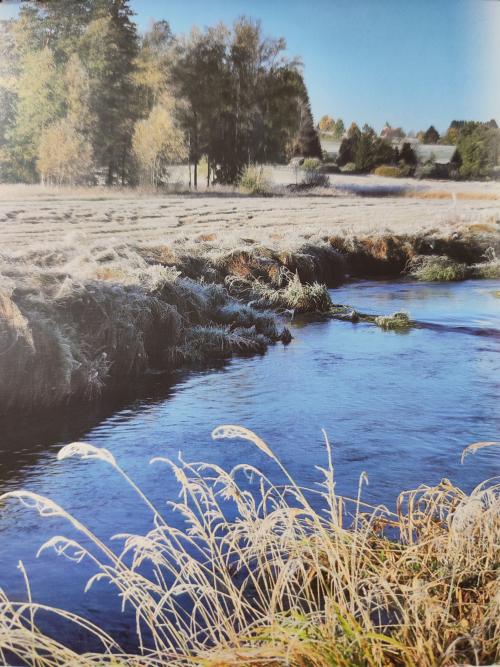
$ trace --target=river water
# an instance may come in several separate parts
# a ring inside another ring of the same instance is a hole
[[[254,430],[267,442],[298,481],[309,487],[318,477],[313,466],[325,463],[323,428],[333,445],[338,493],[355,496],[360,474],[366,472],[370,483],[363,490],[364,500],[392,506],[398,493],[423,483],[434,484],[445,477],[468,491],[484,479],[500,472],[498,454],[486,449],[460,464],[461,449],[475,441],[500,439],[500,410],[498,401],[500,378],[500,281],[486,281],[440,284],[360,281],[331,291],[335,303],[351,304],[365,313],[387,314],[402,309],[423,325],[406,333],[385,332],[373,325],[324,320],[292,322],[293,343],[271,347],[265,355],[234,359],[222,365],[155,379],[140,389],[140,395],[95,409],[85,405],[46,420],[35,420],[1,432],[0,487],[2,491],[25,488],[52,498],[106,539],[118,532],[143,532],[150,527],[150,517],[121,478],[102,462],[56,461],[57,450],[65,443],[79,439],[110,450],[129,474],[159,506],[177,497],[177,483],[165,467],[147,465],[153,455],[176,457],[179,451],[187,461],[214,461],[228,468],[242,461],[259,466],[273,479],[281,479],[272,462],[251,444],[243,441],[211,441],[211,429],[222,423],[240,424]],[[73,535],[61,519],[42,519],[34,512],[11,501],[0,508],[0,585],[12,598],[25,598],[24,584],[16,565],[21,559],[29,572],[33,595],[37,600],[84,614],[123,637],[131,634],[131,617],[120,614],[113,590],[103,583],[83,594],[84,582],[93,571],[87,563],[72,564],[48,551],[35,559],[37,548],[53,534]],[[86,646],[83,639],[72,637],[72,643],[83,650]]]

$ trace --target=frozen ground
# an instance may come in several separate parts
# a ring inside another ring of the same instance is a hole
[[[163,194],[140,191],[98,188],[88,189],[54,189],[37,186],[0,186],[0,229],[3,252],[71,242],[82,244],[99,241],[127,243],[139,247],[176,242],[205,240],[228,247],[245,238],[278,246],[323,235],[406,233],[433,231],[447,233],[465,226],[480,224],[494,230],[500,218],[500,183],[463,183],[388,179],[374,176],[362,177],[331,176],[332,188],[301,196],[258,197],[242,195],[236,192],[213,189],[195,194]],[[293,170],[286,168],[274,168],[272,174],[274,183],[290,183]]]

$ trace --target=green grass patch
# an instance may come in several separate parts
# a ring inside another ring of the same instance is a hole
[[[412,325],[409,314],[405,312],[397,312],[386,316],[379,316],[375,318],[375,324],[385,330],[404,331],[409,329]]]
[[[440,256],[435,255],[420,257],[414,260],[410,268],[409,275],[414,278],[421,281],[461,281],[471,276],[471,271],[467,264],[456,261],[446,256]]]

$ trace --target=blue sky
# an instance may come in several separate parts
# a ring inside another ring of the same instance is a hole
[[[387,120],[394,125],[402,125],[406,130],[427,128],[432,122],[442,131],[453,118],[486,120],[495,116],[500,124],[500,76],[494,70],[500,66],[500,0],[170,0],[130,0],[140,28],[144,29],[152,19],[167,19],[176,33],[188,31],[193,24],[203,27],[222,21],[229,23],[242,14],[261,19],[265,34],[286,37],[290,56],[301,56],[315,119],[327,113],[346,122],[370,123],[379,130]],[[0,5],[0,17],[8,12],[9,5]]]

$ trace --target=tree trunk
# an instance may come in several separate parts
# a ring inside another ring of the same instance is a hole
[[[112,163],[109,163],[108,167],[108,171],[106,183],[109,187],[110,186],[113,184],[113,167]]]
[[[195,110],[194,115],[194,188],[197,189],[197,183],[198,181],[197,176],[198,176],[197,172],[199,156],[198,130],[197,114]]]
[[[126,150],[125,147],[122,154],[121,175],[121,182],[122,188],[125,184],[125,172],[126,154]]]
[[[210,160],[208,154],[207,156],[207,188],[209,188],[210,184]]]

